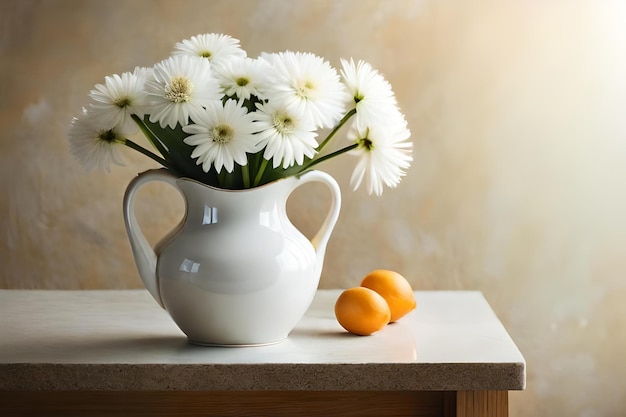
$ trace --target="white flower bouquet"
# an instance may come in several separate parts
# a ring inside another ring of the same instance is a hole
[[[178,176],[191,178],[211,186],[227,189],[252,188],[284,177],[298,175],[324,161],[345,153],[358,156],[351,180],[354,189],[365,183],[370,194],[382,194],[383,186],[396,187],[412,160],[412,144],[408,141],[410,132],[390,85],[379,72],[363,61],[342,60],[339,72],[324,59],[313,54],[297,52],[263,53],[256,59],[249,58],[237,39],[221,34],[202,34],[177,43],[171,56],[151,68],[137,68],[133,71],[105,77],[105,84],[97,84],[89,95],[89,103],[73,121],[69,132],[70,152],[89,170],[95,168],[109,171],[111,163],[124,164],[118,148],[125,145],[151,158]],[[330,150],[328,146],[340,128],[348,123],[347,142]],[[140,130],[154,150],[144,147],[128,138]],[[324,140],[317,142],[320,129],[328,132]]]

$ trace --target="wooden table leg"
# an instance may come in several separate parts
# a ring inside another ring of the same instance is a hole
[[[508,417],[508,391],[458,391],[456,400],[456,417]]]

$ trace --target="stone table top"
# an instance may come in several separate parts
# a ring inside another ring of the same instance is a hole
[[[232,348],[195,346],[188,343],[185,336],[145,290],[95,290],[69,291],[47,290],[0,290],[0,390],[382,390],[520,390],[525,388],[525,359],[481,293],[474,291],[416,291],[417,309],[397,322],[370,336],[354,336],[343,330],[334,317],[334,303],[341,290],[319,290],[308,312],[286,341],[270,346]]]

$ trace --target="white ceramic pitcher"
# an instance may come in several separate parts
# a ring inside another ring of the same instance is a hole
[[[341,202],[340,188],[332,177],[322,171],[309,171],[298,177],[289,177],[255,188],[237,191],[214,188],[190,179],[176,177],[164,169],[145,171],[132,180],[126,191],[123,207],[125,223],[135,261],[141,278],[149,292],[168,313],[192,343],[204,345],[255,345],[276,343],[285,339],[309,307],[319,283],[326,246],[339,214]],[[157,243],[153,249],[144,236],[137,222],[134,207],[136,191],[144,184],[151,181],[164,181],[181,192],[186,204],[186,213],[180,224]],[[330,209],[319,231],[310,242],[290,221],[286,212],[286,202],[292,191],[302,184],[314,181],[324,183],[331,192]]]

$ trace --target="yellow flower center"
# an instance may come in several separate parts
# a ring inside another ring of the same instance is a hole
[[[374,145],[372,141],[370,139],[366,138],[362,138],[358,140],[358,145],[360,148],[364,148],[368,151],[372,151],[374,147]]]
[[[311,91],[315,89],[315,87],[313,83],[312,83],[308,80],[301,80],[295,85],[296,95],[304,99],[309,99]]]
[[[112,128],[107,130],[102,130],[97,133],[98,137],[99,140],[103,142],[111,144],[112,143],[119,142],[122,140],[121,139]]]
[[[127,97],[121,97],[117,99],[114,102],[115,105],[120,108],[124,108],[129,106],[132,104],[130,99]]]
[[[235,133],[231,126],[224,124],[219,124],[212,129],[212,137],[213,141],[217,143],[224,144],[230,142],[233,138]]]
[[[193,89],[193,85],[188,78],[179,76],[171,79],[170,83],[166,86],[165,93],[165,98],[175,103],[180,103],[187,102],[190,100]]]
[[[274,128],[280,133],[283,134],[288,134],[292,133],[295,129],[296,125],[292,118],[287,115],[283,113],[275,113],[272,120]]]

